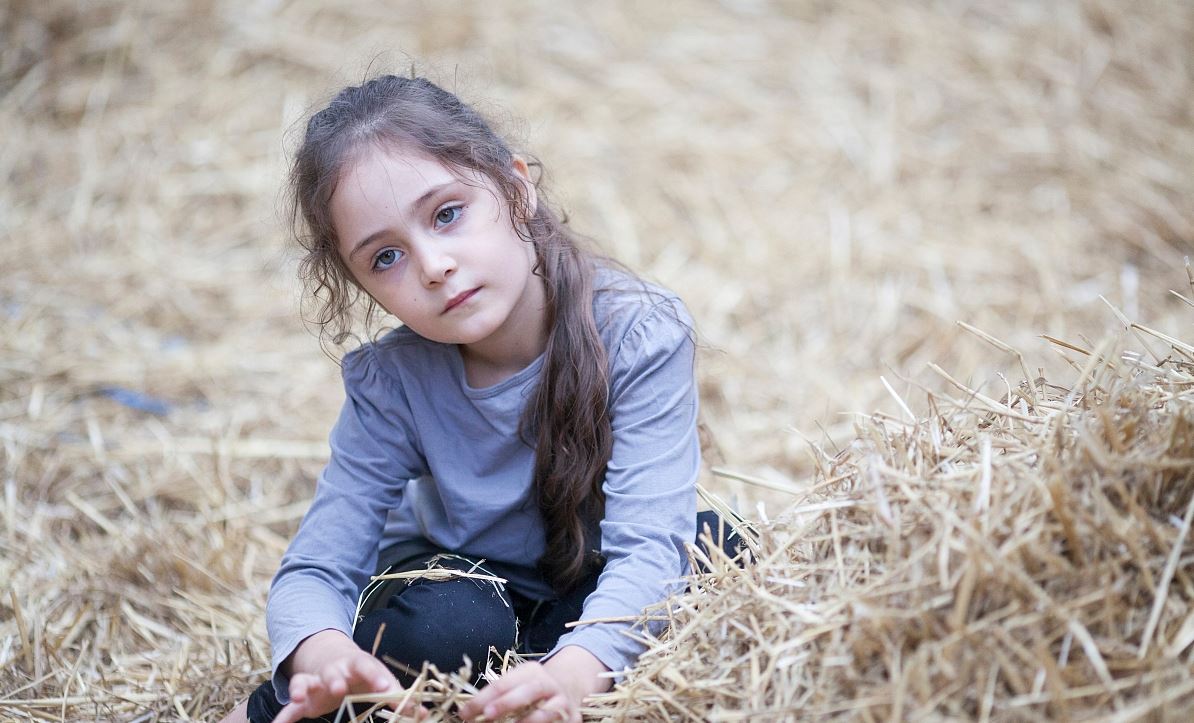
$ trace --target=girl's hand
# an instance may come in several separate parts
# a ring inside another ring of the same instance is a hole
[[[570,723],[580,723],[579,701],[571,699],[563,685],[538,662],[528,662],[513,668],[495,682],[489,684],[460,709],[459,713],[464,720],[495,720],[503,716],[525,709],[527,713],[519,718],[520,723],[545,723],[563,721]]]
[[[338,708],[346,695],[368,693],[400,693],[402,688],[387,667],[371,654],[359,648],[343,634],[333,631],[325,631],[315,635],[301,643],[291,662],[292,669],[298,670],[300,658],[305,664],[300,667],[307,672],[293,672],[289,686],[291,702],[284,707],[275,719],[275,723],[289,723],[330,713]],[[421,720],[427,716],[427,711],[412,700],[400,713]]]
[[[608,689],[610,681],[598,675],[607,670],[595,656],[582,648],[574,646],[566,646],[545,663],[529,662],[516,667],[483,689],[458,711],[464,720],[493,720],[520,711],[526,712],[518,719],[519,723],[546,723],[560,721],[578,723],[582,720],[579,710],[583,698],[590,693],[602,692]]]

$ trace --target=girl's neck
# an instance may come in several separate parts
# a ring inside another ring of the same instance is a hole
[[[546,294],[541,278],[533,277],[529,287],[531,292],[522,298],[501,329],[483,340],[472,344],[458,346],[464,365],[466,380],[471,387],[478,388],[488,387],[506,380],[534,362],[545,351],[549,330],[547,325]]]

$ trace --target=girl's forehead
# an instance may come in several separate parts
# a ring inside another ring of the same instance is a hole
[[[427,154],[415,151],[404,146],[393,146],[368,144],[347,159],[344,170],[344,176],[377,176],[381,178],[399,178],[407,182],[420,179],[442,179],[453,175],[450,169],[443,163]]]
[[[370,145],[362,148],[347,159],[329,202],[331,221],[341,242],[351,243],[369,236],[381,228],[409,224],[418,212],[448,193],[456,193],[464,187],[492,188],[487,178],[479,172],[450,166],[427,154],[400,147]]]
[[[420,194],[427,186],[440,185],[456,180],[471,186],[485,185],[489,179],[477,170],[446,163],[419,149],[401,143],[397,144],[366,144],[348,157],[342,172],[337,192],[346,185],[351,186],[355,183],[366,184],[365,192],[371,186],[376,186],[388,193],[398,192]]]

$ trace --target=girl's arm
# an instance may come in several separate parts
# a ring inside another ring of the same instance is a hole
[[[694,374],[695,346],[691,320],[681,302],[673,296],[644,312],[611,353],[610,406],[614,445],[604,481],[605,511],[600,525],[602,554],[606,559],[595,590],[584,602],[581,620],[632,618],[684,588],[688,565],[687,547],[696,537],[696,482],[700,469],[700,447],[697,429],[698,397]],[[646,646],[642,640],[644,631],[630,622],[606,622],[579,625],[561,637],[548,659],[566,645],[576,645],[591,652],[616,674],[633,665]],[[645,622],[647,634],[657,635],[666,624],[662,619]]]
[[[275,691],[281,703],[290,702],[291,673],[304,676],[320,668],[307,664],[352,657],[342,641],[352,645],[351,632],[357,594],[375,568],[380,537],[388,511],[398,505],[406,480],[422,474],[420,458],[413,450],[409,413],[398,385],[380,369],[371,349],[365,346],[345,356],[343,366],[346,400],[330,437],[331,457],[319,480],[314,499],[282,561],[271,588],[266,615],[273,655]],[[342,639],[329,648],[316,644],[332,635]],[[338,651],[351,656],[328,655]]]
[[[650,309],[624,335],[619,346],[611,350],[611,422],[614,434],[614,447],[605,482],[605,516],[601,523],[602,551],[607,560],[596,590],[585,602],[581,619],[632,618],[683,586],[687,567],[686,544],[695,539],[696,502],[695,483],[700,464],[692,323],[681,303],[673,298]],[[528,663],[514,669],[484,690],[462,712],[465,718],[488,715],[487,706],[504,715],[537,700],[538,709],[521,719],[528,723],[557,719],[552,715],[563,714],[567,720],[580,720],[578,711],[584,695],[608,690],[613,681],[602,673],[628,668],[642,651],[641,630],[627,636],[631,623],[605,623],[582,625],[561,637],[556,648],[540,663]],[[657,633],[663,623],[651,623],[650,632]]]

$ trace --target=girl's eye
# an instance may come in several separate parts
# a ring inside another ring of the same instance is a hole
[[[439,210],[435,218],[437,225],[444,226],[452,223],[459,218],[463,210],[463,206],[448,206]]]
[[[398,261],[400,257],[397,250],[392,248],[388,248],[381,251],[374,259],[373,268],[374,271],[382,271],[388,269]]]

